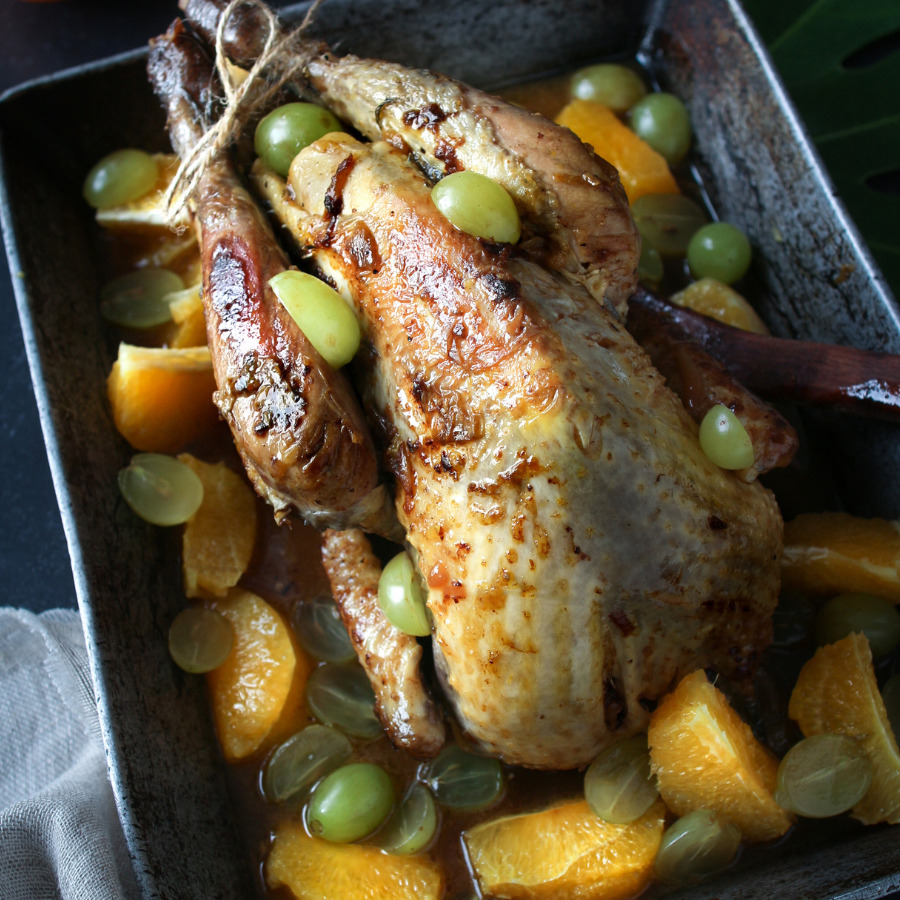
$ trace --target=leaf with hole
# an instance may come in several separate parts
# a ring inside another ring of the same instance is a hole
[[[900,79],[900,2],[896,0],[806,0],[802,3],[786,4],[781,0],[745,0],[745,7],[759,29],[786,86],[817,147],[845,205],[856,222],[895,293],[900,293],[900,237],[895,224],[900,216],[900,108],[896,100]]]

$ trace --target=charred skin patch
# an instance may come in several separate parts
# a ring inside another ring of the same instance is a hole
[[[339,163],[332,177],[323,199],[324,208],[328,224],[324,238],[319,242],[321,246],[327,246],[332,243],[338,219],[343,211],[344,202],[343,193],[355,165],[355,158],[351,153]]]
[[[493,273],[489,272],[482,276],[482,281],[488,290],[492,300],[496,303],[506,302],[509,303],[519,300],[521,288],[519,284],[514,278],[503,278]]]
[[[349,237],[348,244],[349,254],[361,270],[377,274],[382,264],[382,260],[378,245],[374,235],[365,223],[358,222]]]
[[[448,118],[448,113],[441,108],[439,104],[433,102],[417,109],[410,109],[403,113],[402,120],[405,125],[417,130],[426,129],[433,132],[437,131],[439,125]]]

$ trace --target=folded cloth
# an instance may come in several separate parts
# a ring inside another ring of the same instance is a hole
[[[80,619],[74,610],[52,610],[39,615],[23,610],[0,609],[0,896],[5,900],[107,900],[139,897],[109,781]]]

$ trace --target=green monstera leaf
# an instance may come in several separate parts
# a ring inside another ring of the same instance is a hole
[[[866,240],[896,296],[900,296],[900,92],[900,0],[745,0],[744,6],[765,41],[788,90],[815,143],[841,197]]]

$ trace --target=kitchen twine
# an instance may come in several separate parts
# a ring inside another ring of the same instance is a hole
[[[183,231],[185,226],[179,217],[196,189],[204,172],[215,156],[232,142],[255,110],[264,104],[302,69],[319,49],[318,45],[308,46],[304,52],[301,48],[301,40],[323,0],[314,0],[299,26],[282,34],[277,15],[261,0],[231,0],[219,19],[215,45],[215,64],[225,95],[224,111],[214,125],[210,127],[182,161],[163,198],[167,222],[173,230]],[[224,46],[225,29],[235,9],[248,6],[257,8],[264,16],[267,33],[262,52],[246,76],[236,78]]]

